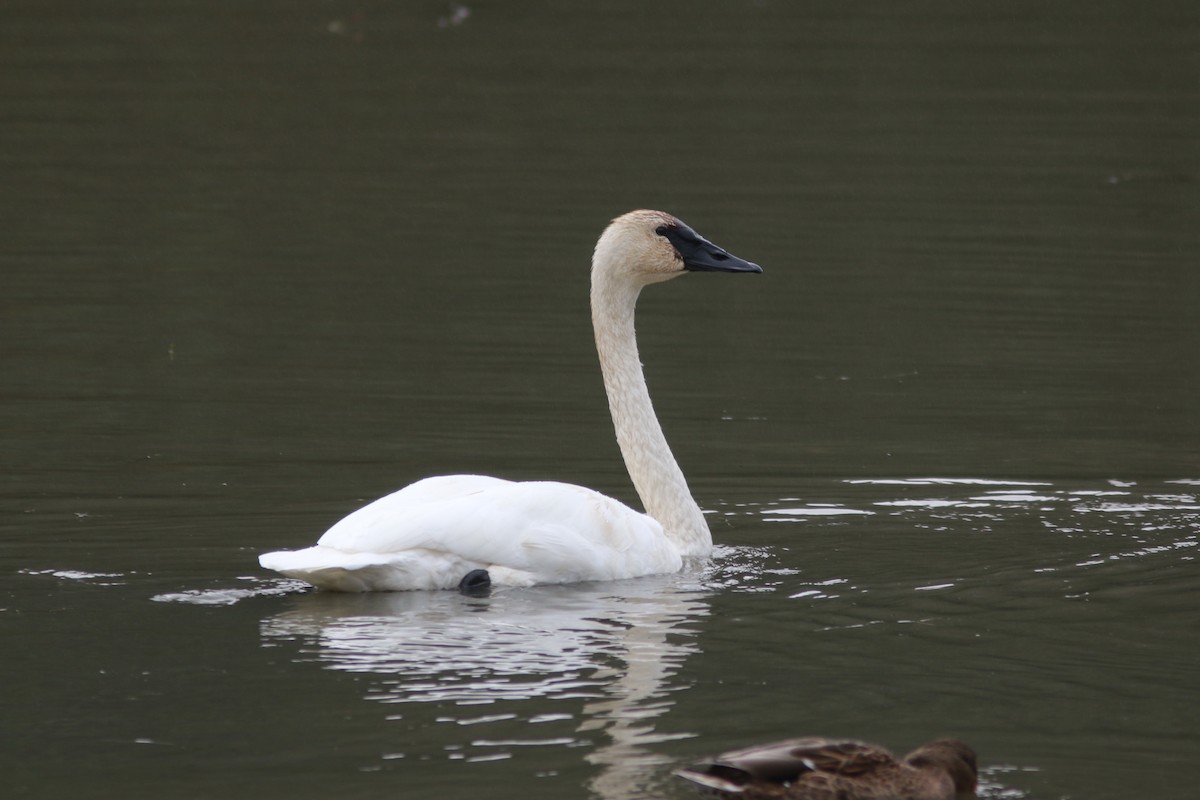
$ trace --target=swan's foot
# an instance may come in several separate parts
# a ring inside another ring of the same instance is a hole
[[[486,596],[490,593],[491,585],[491,579],[487,570],[483,569],[476,569],[469,572],[463,577],[458,585],[458,591],[462,594],[469,596]]]

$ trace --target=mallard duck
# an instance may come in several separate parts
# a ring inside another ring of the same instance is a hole
[[[924,744],[900,760],[885,748],[857,741],[816,738],[800,738],[751,747],[726,753],[693,768],[678,770],[675,774],[702,786],[751,800],[954,800],[958,798],[974,798],[977,779],[976,753],[967,744],[954,739],[940,739]]]

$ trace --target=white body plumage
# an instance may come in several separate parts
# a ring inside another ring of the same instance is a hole
[[[683,558],[655,520],[591,489],[559,482],[513,482],[487,476],[455,475],[426,478],[355,511],[331,527],[311,549],[267,554],[261,558],[263,566],[324,588],[345,591],[375,591],[454,588],[471,570],[487,569],[493,584],[521,586],[589,580],[611,580],[678,571]]]

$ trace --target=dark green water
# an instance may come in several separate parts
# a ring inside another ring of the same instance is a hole
[[[1199,757],[1200,577],[1200,9],[1193,3],[721,3],[486,4],[78,2],[9,2],[0,25],[0,430],[1,766],[10,795],[23,798],[692,797],[669,771],[715,751],[785,736],[821,734],[871,739],[901,750],[943,733],[969,740],[980,752],[986,798],[1191,799]],[[307,594],[257,568],[258,552],[307,544],[353,507],[430,473],[469,472],[575,481],[636,503],[612,438],[585,304],[591,246],[609,219],[634,207],[664,208],[767,271],[758,277],[698,275],[647,291],[638,317],[642,352],[662,423],[721,547],[712,563],[677,576],[609,584],[498,592],[485,600],[443,594],[348,597]]]

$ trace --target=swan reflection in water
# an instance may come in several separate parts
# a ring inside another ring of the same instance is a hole
[[[528,717],[530,721],[574,719],[576,734],[606,735],[587,746],[586,761],[600,768],[590,787],[602,799],[641,796],[646,778],[671,762],[647,746],[693,734],[656,731],[655,720],[672,706],[665,695],[683,687],[671,681],[689,654],[697,650],[695,622],[710,613],[699,573],[686,573],[621,581],[502,590],[478,599],[451,592],[410,592],[346,595],[319,593],[295,596],[293,609],[262,621],[263,641],[296,640],[309,644],[306,655],[337,670],[383,676],[369,687],[367,698],[385,703],[404,704],[433,702],[456,708],[503,703],[505,712],[525,701],[529,713],[480,716],[475,721]],[[568,701],[563,714],[544,714],[547,701]],[[580,747],[578,739],[572,737],[535,742]],[[489,755],[471,761],[506,756],[490,741]]]

